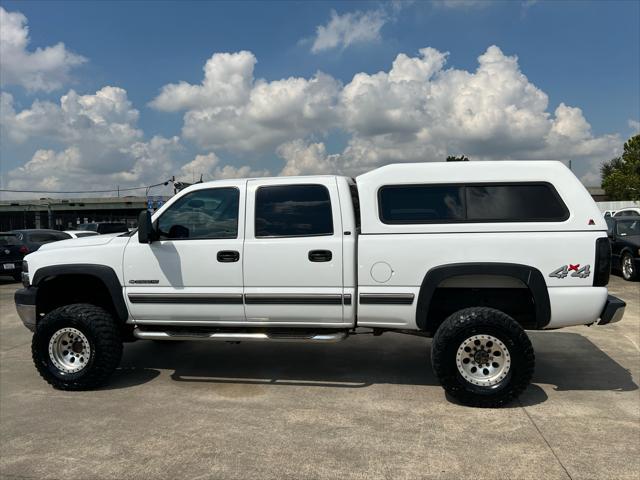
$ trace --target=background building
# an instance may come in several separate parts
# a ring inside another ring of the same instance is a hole
[[[51,228],[59,230],[66,230],[75,229],[79,223],[98,222],[125,222],[131,227],[136,226],[138,216],[141,210],[148,208],[155,210],[170,197],[144,197],[126,196],[124,197],[109,197],[62,199],[12,200],[0,201],[0,231],[29,228]]]

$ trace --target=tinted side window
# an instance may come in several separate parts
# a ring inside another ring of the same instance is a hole
[[[333,225],[330,198],[327,188],[321,185],[286,185],[284,186],[271,186],[259,187],[256,193],[255,230],[256,237],[302,236],[333,235]]]
[[[29,234],[29,241],[38,244],[43,244],[53,242],[60,240],[71,238],[71,237],[65,234],[62,235],[60,234],[45,232],[38,232]]]
[[[466,187],[467,219],[471,221],[496,221],[503,222],[536,221],[562,221],[568,219],[568,211],[553,188],[547,184],[515,184],[513,185],[492,185],[488,186],[472,185]]]
[[[167,209],[158,220],[157,228],[161,238],[166,239],[209,239],[236,238],[238,231],[239,197],[239,192],[237,188],[229,187],[194,191],[180,198]]]
[[[463,188],[459,186],[435,185],[398,185],[382,187],[379,192],[379,211],[381,220],[385,223],[399,224],[424,223],[434,223],[440,221],[458,221],[464,219],[464,203]]]
[[[518,184],[424,185],[398,185],[382,187],[379,192],[379,211],[382,222],[392,224],[471,222],[520,222],[543,221],[565,221],[569,216],[569,212],[552,185],[541,183],[522,183]]]

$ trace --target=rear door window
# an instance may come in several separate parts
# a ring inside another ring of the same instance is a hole
[[[329,190],[325,186],[316,184],[263,186],[258,188],[256,195],[255,220],[255,237],[287,237],[333,235],[333,222]]]

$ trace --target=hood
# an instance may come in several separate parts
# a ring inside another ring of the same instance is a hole
[[[119,233],[98,235],[86,237],[69,239],[45,244],[40,247],[37,251],[46,251],[64,248],[73,248],[87,246],[95,246],[104,245],[109,243],[118,236],[123,234],[121,232]]]

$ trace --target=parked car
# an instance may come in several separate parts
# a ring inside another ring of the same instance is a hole
[[[631,217],[640,216],[640,208],[634,207],[627,207],[629,208],[624,208],[616,211],[613,215],[614,218],[623,217]]]
[[[356,334],[394,332],[431,338],[431,364],[438,379],[449,395],[470,406],[495,407],[517,398],[531,381],[535,362],[534,349],[525,331],[618,322],[624,314],[625,302],[608,294],[611,253],[605,221],[592,198],[573,173],[560,162],[536,161],[393,164],[356,177],[318,176],[222,180],[194,185],[184,189],[154,213],[141,211],[137,235],[101,236],[48,245],[24,259],[24,288],[15,292],[16,307],[25,326],[33,331],[32,348],[34,364],[41,376],[55,388],[65,390],[90,389],[105,383],[120,361],[124,340],[263,341],[337,342]]]
[[[47,229],[26,229],[22,230],[12,230],[11,233],[14,233],[19,241],[26,247],[27,251],[26,253],[31,253],[36,251],[43,245],[58,241],[72,238],[70,235],[62,231]]]
[[[621,272],[624,279],[630,281],[638,279],[640,268],[640,216],[636,217],[628,217],[614,218],[609,227],[609,236],[611,244],[612,256],[612,268]]]
[[[117,233],[122,233],[130,231],[125,223],[107,222],[97,222],[95,223],[87,223],[79,224],[78,227],[79,230],[84,230],[97,232],[98,234]]]
[[[20,242],[15,233],[7,232],[0,232],[0,276],[4,275],[11,276],[17,281],[20,281],[22,270],[22,264],[24,256],[28,253],[28,249]]]
[[[91,236],[99,235],[99,233],[95,231],[83,230],[68,230],[63,232],[66,233],[72,237],[73,238],[79,238]]]

